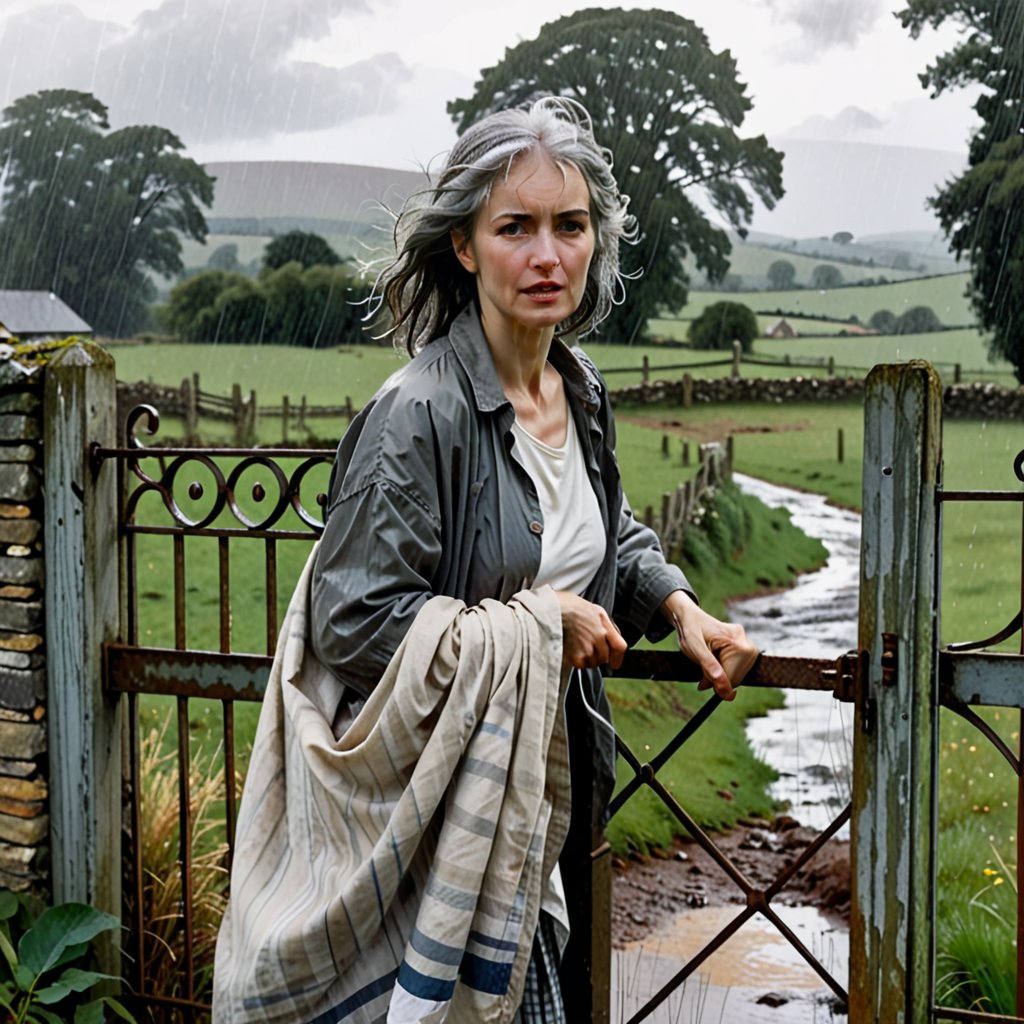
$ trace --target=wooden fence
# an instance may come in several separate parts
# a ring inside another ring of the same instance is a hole
[[[659,511],[649,504],[644,510],[642,520],[657,533],[664,553],[672,561],[678,561],[686,528],[694,521],[699,521],[704,509],[714,490],[721,482],[731,479],[733,446],[732,437],[725,441],[699,444],[697,473],[690,479],[680,484],[675,491],[663,493]],[[688,464],[689,444],[683,443],[683,464]],[[663,452],[667,447],[667,438],[663,438]]]

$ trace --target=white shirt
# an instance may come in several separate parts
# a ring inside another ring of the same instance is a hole
[[[599,570],[605,554],[607,544],[597,499],[589,480],[572,415],[567,413],[566,439],[562,447],[554,447],[539,440],[514,421],[512,428],[516,443],[516,453],[536,487],[543,517],[541,561],[533,586],[548,584],[553,588],[581,595]]]

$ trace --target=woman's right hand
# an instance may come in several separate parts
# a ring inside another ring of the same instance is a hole
[[[616,626],[603,608],[569,592],[554,591],[560,603],[563,633],[563,661],[576,668],[593,668],[606,664],[615,670],[621,666],[627,644]]]

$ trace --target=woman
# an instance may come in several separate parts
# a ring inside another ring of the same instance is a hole
[[[704,685],[728,700],[757,655],[739,626],[721,623],[700,610],[680,569],[665,562],[656,536],[633,517],[621,491],[607,391],[592,363],[560,338],[588,331],[608,312],[621,285],[617,248],[636,230],[611,173],[610,155],[595,143],[586,110],[567,99],[548,98],[485,118],[459,139],[436,186],[409,201],[396,222],[396,258],[376,284],[392,316],[394,333],[413,357],[356,417],[341,443],[331,481],[325,529],[311,572],[309,638],[315,657],[341,689],[315,699],[343,745],[373,737],[379,718],[422,699],[401,690],[396,674],[420,657],[418,676],[440,672],[448,681],[482,657],[485,664],[468,692],[488,694],[471,714],[475,742],[500,733],[522,743],[536,703],[555,696],[556,719],[536,726],[545,739],[530,768],[501,768],[501,799],[515,803],[530,778],[541,777],[517,851],[498,863],[490,847],[439,883],[437,876],[484,832],[516,832],[525,815],[504,808],[481,826],[467,825],[447,847],[435,833],[468,815],[456,796],[426,814],[417,790],[417,834],[397,856],[403,866],[382,886],[387,857],[379,852],[404,826],[346,838],[377,850],[373,864],[374,926],[355,938],[352,904],[343,898],[357,963],[375,965],[356,981],[342,965],[323,1021],[482,1019],[565,1020],[557,968],[567,929],[566,898],[555,862],[562,838],[559,744],[566,733],[569,759],[592,766],[592,792],[573,791],[571,831],[588,839],[599,826],[614,779],[614,741],[599,666],[619,667],[628,644],[645,634],[656,640],[675,628],[682,651],[703,668]],[[432,770],[431,731],[455,701],[448,693],[418,715],[430,725],[409,765]],[[444,599],[458,602],[442,630],[425,641],[426,654],[411,655],[410,638]],[[514,713],[500,725],[489,719],[498,682],[511,674],[519,680]],[[446,929],[444,917],[471,900],[475,915],[455,939],[425,941],[423,930]],[[523,871],[500,914],[490,883],[510,864]],[[403,917],[408,906],[420,907],[443,890],[445,911],[412,924]],[[346,820],[369,821],[385,803],[387,816],[407,794],[381,801],[357,808]],[[491,658],[511,614],[514,655]],[[482,757],[460,749],[455,771],[473,775]],[[543,667],[550,632],[565,671]],[[521,867],[524,860],[540,865],[540,881]],[[409,869],[406,848],[427,864]],[[490,990],[494,1005],[470,1000]]]

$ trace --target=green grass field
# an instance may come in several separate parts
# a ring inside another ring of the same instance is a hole
[[[973,323],[975,318],[964,295],[969,280],[966,272],[926,278],[915,278],[884,285],[862,286],[849,286],[823,291],[804,289],[789,291],[743,292],[729,293],[692,290],[686,305],[677,315],[686,319],[696,318],[710,304],[725,299],[746,304],[755,312],[782,315],[794,314],[812,317],[827,317],[843,321],[855,315],[864,325],[877,310],[888,309],[897,316],[917,305],[930,306],[945,326],[963,326]]]

